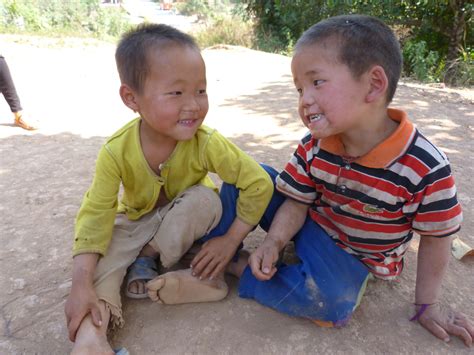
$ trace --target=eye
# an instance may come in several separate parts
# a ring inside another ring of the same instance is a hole
[[[169,92],[168,95],[178,96],[183,94],[182,93],[181,91],[180,91],[171,91],[173,92]]]
[[[207,89],[200,89],[202,90],[198,90],[198,94],[203,95],[207,93],[206,90]]]
[[[296,88],[297,93],[298,91],[299,96],[302,96],[303,90],[300,88]]]
[[[314,86],[318,86],[324,83],[326,81],[324,80],[314,80],[313,83]]]

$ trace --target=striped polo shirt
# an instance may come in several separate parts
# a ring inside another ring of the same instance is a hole
[[[390,118],[400,123],[397,130],[367,154],[357,159],[344,158],[344,147],[338,135],[318,140],[314,139],[309,132],[302,140],[285,168],[277,178],[277,189],[287,196],[310,206],[309,216],[324,229],[341,248],[360,259],[375,276],[385,279],[393,279],[402,272],[403,258],[414,232],[424,236],[446,237],[458,231],[462,220],[461,208],[456,196],[456,189],[447,157],[421,134],[408,119],[405,112],[388,108]]]

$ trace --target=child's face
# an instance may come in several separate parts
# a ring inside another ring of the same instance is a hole
[[[351,130],[357,128],[363,121],[365,107],[364,103],[367,92],[367,78],[363,75],[357,81],[352,75],[347,65],[337,63],[335,49],[319,45],[309,45],[301,48],[294,55],[291,66],[293,77],[299,96],[298,112],[303,122],[310,131],[313,137],[317,139],[324,138],[336,134],[347,133]]]
[[[135,95],[136,104],[147,129],[152,130],[156,138],[165,138],[177,141],[188,140],[192,138],[203,121],[208,111],[208,99],[206,89],[206,80],[205,65],[201,55],[197,50],[184,46],[173,45],[162,49],[151,49],[148,55],[149,65],[149,71],[141,94]]]

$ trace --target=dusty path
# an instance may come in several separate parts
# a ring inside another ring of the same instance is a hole
[[[134,115],[123,107],[118,96],[118,83],[113,58],[113,45],[89,41],[57,41],[7,36],[0,36],[0,49],[9,62],[25,107],[31,115],[41,120],[42,128],[36,133],[28,133],[10,125],[10,114],[4,102],[0,100],[0,243],[0,354],[67,354],[70,348],[62,308],[70,286],[71,259],[70,254],[74,217],[83,195],[91,180],[96,154],[105,138]],[[114,336],[114,345],[125,345],[134,354],[288,354],[327,353],[471,353],[456,339],[447,345],[435,339],[419,326],[408,321],[409,303],[413,298],[417,245],[415,241],[407,256],[407,266],[399,283],[372,282],[362,303],[349,326],[341,330],[322,329],[305,320],[287,317],[236,296],[234,279],[230,294],[223,302],[195,305],[165,306],[152,304],[148,301],[126,301],[125,309],[126,327]],[[291,82],[288,58],[244,49],[217,49],[203,52],[207,63],[211,109],[206,123],[217,128],[257,159],[280,168],[285,164],[303,130],[295,112],[296,95]],[[459,236],[474,245],[473,223],[474,129],[473,91],[458,92],[401,84],[393,106],[405,107],[422,131],[446,151],[451,159],[465,215],[464,227]],[[452,259],[442,298],[473,317],[474,262],[472,258],[462,262]],[[263,236],[259,231],[247,238],[247,246],[252,249]]]

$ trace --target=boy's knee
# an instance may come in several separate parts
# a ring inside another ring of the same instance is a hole
[[[208,187],[201,185],[196,185],[186,190],[182,197],[190,201],[193,208],[203,208],[207,211],[215,211],[221,213],[222,209],[222,205],[219,196],[216,191]]]
[[[202,185],[197,185],[187,190],[189,195],[190,202],[190,207],[193,213],[204,222],[209,218],[213,227],[218,223],[222,215],[222,204],[219,195],[212,189]]]
[[[175,200],[172,207],[165,215],[157,233],[150,243],[151,247],[160,253],[161,262],[163,266],[169,267],[175,264],[182,257],[195,241],[201,238],[216,226],[221,218],[222,214],[222,206],[219,196],[213,189],[200,185],[195,185],[184,192]]]
[[[357,294],[354,294],[354,291],[343,287],[338,287],[332,289],[325,294],[325,300],[319,304],[324,308],[327,318],[325,319],[333,322],[335,326],[342,326],[346,324],[352,315],[356,307],[357,303]]]
[[[334,327],[337,324],[344,325],[350,318],[355,308],[357,301],[357,294],[344,285],[317,285],[311,278],[311,281],[306,280],[306,286],[303,290],[304,295],[301,295],[302,299],[301,304],[305,308],[304,313],[304,317],[312,319],[332,323]]]

